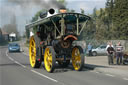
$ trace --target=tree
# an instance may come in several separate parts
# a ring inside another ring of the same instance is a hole
[[[108,35],[110,39],[114,39],[114,36],[112,34],[114,33],[113,30],[114,25],[113,24],[113,17],[114,5],[114,3],[115,5],[114,0],[107,0],[106,5],[105,11],[106,13],[106,22],[108,31],[112,33],[111,35],[112,36]]]
[[[71,8],[70,12],[73,13],[76,11],[72,9]]]
[[[29,29],[26,28],[26,36],[28,40],[30,36],[30,32]]]
[[[113,25],[114,25],[113,31],[116,31],[114,32],[115,38],[124,39],[128,39],[128,35],[127,37],[128,33],[128,10],[127,12],[128,8],[128,0],[115,0],[115,2],[113,14],[113,19],[112,17],[113,21]]]
[[[95,20],[96,20],[97,14],[96,13],[96,9],[97,11],[96,6],[93,10],[92,18]]]
[[[106,8],[107,16],[109,17],[110,23],[112,23],[112,19],[114,8],[114,0],[107,0],[106,4]]]
[[[17,34],[18,35],[19,34],[17,28],[16,17],[17,16],[13,15],[10,21],[10,23],[3,26],[3,30],[8,33],[9,33],[9,34],[13,32]]]
[[[105,9],[103,8],[102,8],[99,10],[98,11],[95,7],[93,10],[93,13],[91,14],[93,22],[94,23],[88,23],[88,27],[87,25],[86,30],[84,30],[82,35],[84,36],[82,37],[87,37],[83,39],[94,39],[103,40],[110,39],[108,40],[113,39],[128,39],[128,13],[127,9],[128,11],[128,0],[107,0]]]
[[[38,20],[40,15],[40,14],[45,11],[47,10],[43,9],[39,11],[34,15],[34,18],[33,16],[31,22],[37,21]]]

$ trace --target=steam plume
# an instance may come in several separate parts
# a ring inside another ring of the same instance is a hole
[[[2,17],[5,17],[1,20],[4,20],[1,22],[6,22],[7,25],[7,22],[5,21],[9,21],[12,22],[11,20],[15,15],[16,17],[16,21],[18,21],[14,23],[10,23],[8,24],[13,24],[17,26],[19,31],[23,33],[26,22],[26,20],[30,19],[28,20],[30,20],[34,14],[33,13],[34,10],[34,13],[38,12],[39,10],[44,9],[49,10],[50,8],[54,8],[58,9],[62,7],[63,7],[65,6],[61,3],[60,3],[56,0],[5,0],[5,3],[7,3],[7,5],[10,4],[11,4],[11,5],[3,7],[4,14],[2,14]],[[9,16],[9,18],[7,18],[7,20],[4,19]]]

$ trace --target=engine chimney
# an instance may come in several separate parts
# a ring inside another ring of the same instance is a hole
[[[51,16],[55,14],[55,10],[52,8],[47,11],[43,12],[40,13],[40,18],[43,18]]]
[[[54,14],[55,12],[55,10],[51,8],[49,11],[50,14]]]
[[[67,12],[66,8],[62,7],[64,8],[60,8],[59,11],[59,13],[66,13]]]

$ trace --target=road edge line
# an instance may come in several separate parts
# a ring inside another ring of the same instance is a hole
[[[13,61],[17,64],[23,67],[24,68],[25,68],[27,67],[23,65],[17,61],[14,61],[14,59],[10,57],[7,53],[8,51],[6,49],[6,55],[9,59]]]
[[[45,75],[38,72],[34,70],[30,70],[33,72],[37,74],[46,78],[55,82],[59,82],[58,81]]]

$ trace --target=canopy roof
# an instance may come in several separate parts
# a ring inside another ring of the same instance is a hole
[[[86,15],[78,13],[60,13],[62,14],[58,14],[48,17],[44,17],[46,18],[41,19],[30,24],[26,25],[26,28],[31,28],[37,25],[43,24],[47,25],[51,25],[53,20],[55,22],[53,23],[59,22],[59,19],[60,21],[63,17],[66,23],[71,23],[75,24],[78,18],[79,23],[85,22],[86,21],[90,19],[90,17]]]

